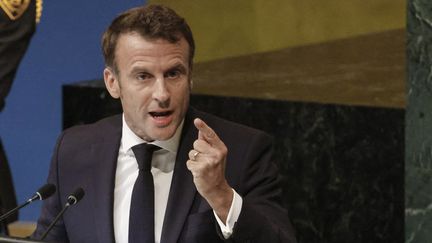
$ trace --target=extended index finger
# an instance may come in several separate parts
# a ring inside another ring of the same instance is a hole
[[[209,143],[211,145],[217,145],[220,141],[219,137],[217,135],[212,128],[211,128],[202,120],[198,118],[197,117],[194,121],[194,124],[197,129],[198,129],[199,133],[198,139],[202,139]]]

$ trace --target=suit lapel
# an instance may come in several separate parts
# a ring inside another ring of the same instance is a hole
[[[196,188],[193,182],[193,178],[186,166],[186,162],[188,159],[188,153],[193,146],[193,143],[198,135],[193,123],[194,112],[189,111],[187,117],[186,115],[184,126],[176,160],[166,211],[162,230],[161,243],[172,243],[177,242],[192,205],[196,192]]]
[[[98,225],[95,229],[100,243],[110,242],[114,242],[113,212],[115,172],[121,136],[121,115],[111,122],[109,127],[105,129],[100,129],[105,131],[104,139],[99,142],[92,145],[91,148],[90,158],[94,158],[94,164],[92,176],[93,184],[89,188],[88,196],[91,196],[94,203],[94,216]],[[186,117],[175,165],[167,206],[162,231],[161,243],[172,243],[177,242],[192,205],[196,192],[196,188],[193,182],[192,176],[186,166],[186,162],[188,159],[188,153],[193,146],[193,143],[198,135],[197,131],[193,124],[194,113],[191,109]]]
[[[120,119],[114,119],[111,125],[105,129],[100,129],[105,132],[104,139],[99,142],[92,145],[91,150],[92,158],[94,158],[94,164],[92,176],[93,183],[92,187],[92,191],[88,193],[94,203],[94,213],[97,226],[95,229],[100,243],[110,242],[114,242],[113,215],[114,189],[115,179],[115,172],[121,136],[121,116],[119,116]]]

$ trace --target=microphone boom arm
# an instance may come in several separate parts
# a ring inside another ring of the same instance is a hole
[[[68,203],[67,202],[64,208],[63,206],[63,208],[60,212],[51,223],[48,227],[44,233],[41,237],[40,240],[43,241],[48,234],[55,225],[60,218],[69,207],[71,205]]]

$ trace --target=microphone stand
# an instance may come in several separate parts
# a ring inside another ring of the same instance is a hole
[[[62,210],[60,212],[51,223],[48,227],[44,233],[41,237],[40,240],[43,241],[48,234],[60,218],[69,207],[70,206],[72,205],[68,203],[66,203]]]
[[[40,241],[43,241],[48,234],[60,218],[70,206],[77,204],[83,197],[85,194],[84,190],[80,187],[79,186],[73,193],[68,196],[67,201],[64,206],[62,210],[59,212],[55,218],[48,227],[42,236],[41,235]]]
[[[43,200],[49,197],[54,194],[56,189],[54,184],[46,184],[40,188],[39,189],[33,196],[24,203],[14,208],[3,215],[0,216],[0,223],[5,219],[11,215],[16,212],[20,209],[28,205],[36,200]]]
[[[0,222],[1,222],[12,214],[16,212],[18,210],[26,206],[32,202],[32,200],[29,200],[27,201],[23,204],[16,207],[0,217]]]

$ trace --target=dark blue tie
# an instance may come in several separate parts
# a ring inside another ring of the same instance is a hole
[[[154,228],[154,186],[153,177],[151,173],[151,161],[153,152],[161,148],[155,145],[143,143],[132,147],[134,153],[139,166],[139,173],[133,188],[130,211],[129,226],[129,243],[155,243]]]

